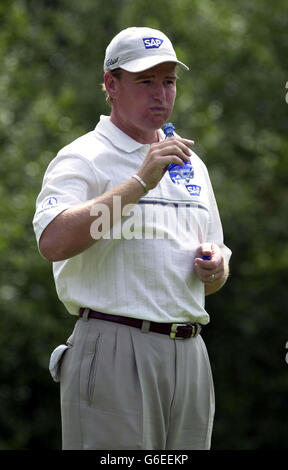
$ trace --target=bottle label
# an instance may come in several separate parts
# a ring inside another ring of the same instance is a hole
[[[170,178],[174,184],[182,184],[189,183],[192,178],[193,180],[194,176],[194,170],[191,164],[192,163],[186,163],[184,164],[186,165],[182,166],[176,164],[172,165],[169,169]]]
[[[182,166],[177,164],[170,164],[167,166],[172,182],[175,184],[189,184],[190,180],[194,178],[194,169],[190,160]],[[170,122],[171,123],[167,123],[163,126],[163,130],[165,134],[166,138],[173,137],[175,129],[174,125]]]

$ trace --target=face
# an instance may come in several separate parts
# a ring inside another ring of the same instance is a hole
[[[137,73],[131,73],[123,70],[120,80],[113,78],[113,85],[114,89],[112,94],[113,104],[111,115],[111,121],[131,137],[141,142],[152,143],[147,141],[155,138],[155,131],[161,127],[168,119],[172,111],[176,94],[176,65],[170,62],[166,62],[143,72]]]

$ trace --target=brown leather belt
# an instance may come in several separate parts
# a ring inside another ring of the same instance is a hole
[[[202,325],[198,323],[163,323],[149,322],[134,318],[127,317],[123,316],[112,315],[88,309],[88,318],[92,318],[104,320],[122,324],[133,327],[141,329],[146,332],[150,331],[153,332],[169,335],[171,339],[185,339],[197,336],[201,331]],[[80,317],[82,317],[86,308],[80,308],[79,313]]]

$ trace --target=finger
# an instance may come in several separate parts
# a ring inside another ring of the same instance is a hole
[[[204,283],[209,284],[214,282],[217,281],[218,277],[217,274],[214,273],[210,274],[208,278],[207,279],[206,277]]]
[[[151,144],[151,147],[166,148],[172,145],[175,146],[180,149],[186,154],[190,157],[191,153],[190,147],[194,145],[194,141],[185,139],[178,139],[174,137],[172,137],[166,139],[162,141]]]
[[[168,147],[167,145],[164,147],[159,149],[159,155],[172,157],[176,156],[183,160],[184,161],[189,161],[191,155],[188,149],[187,153],[186,151],[187,147],[185,148],[175,144],[169,145]]]
[[[169,155],[167,156],[163,156],[161,159],[161,166],[164,168],[168,166],[169,164],[173,163],[177,164],[181,166],[184,166],[185,162],[181,158],[176,155]]]
[[[202,255],[209,256],[211,256],[213,251],[213,244],[209,243],[211,242],[206,242],[201,245],[202,251]]]
[[[194,145],[195,143],[195,141],[190,139],[181,139],[181,140],[185,145],[189,146],[189,147]]]
[[[194,145],[194,141],[185,140],[183,141],[178,139],[172,138],[170,138],[163,141],[162,142],[166,148],[167,145],[171,145],[171,144],[182,150],[183,152],[189,156],[191,156],[190,146]]]
[[[220,266],[216,263],[212,262],[208,264],[203,264],[200,266],[201,263],[200,262],[196,264],[198,264],[199,268],[203,274],[203,275],[207,277],[211,276],[211,274],[213,274],[218,277],[221,277],[223,274],[223,270],[221,266]]]
[[[202,281],[206,283],[210,283],[219,280],[222,276],[222,274],[216,271],[202,271],[201,275]]]
[[[175,137],[170,137],[165,139],[164,142],[166,142],[168,140],[174,140],[178,142],[184,143],[186,146],[190,147],[194,145],[195,143],[195,141],[194,140],[182,138],[178,137],[178,138],[174,136]]]
[[[208,271],[216,270],[217,266],[218,266],[216,262],[210,259],[203,259],[202,257],[200,258],[195,258],[195,264],[201,268],[202,269]]]

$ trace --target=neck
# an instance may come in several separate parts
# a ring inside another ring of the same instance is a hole
[[[137,128],[130,125],[127,125],[120,120],[116,118],[115,112],[114,114],[112,110],[110,117],[111,122],[123,132],[130,137],[136,141],[143,144],[151,144],[159,141],[159,137],[157,129],[147,130]]]

